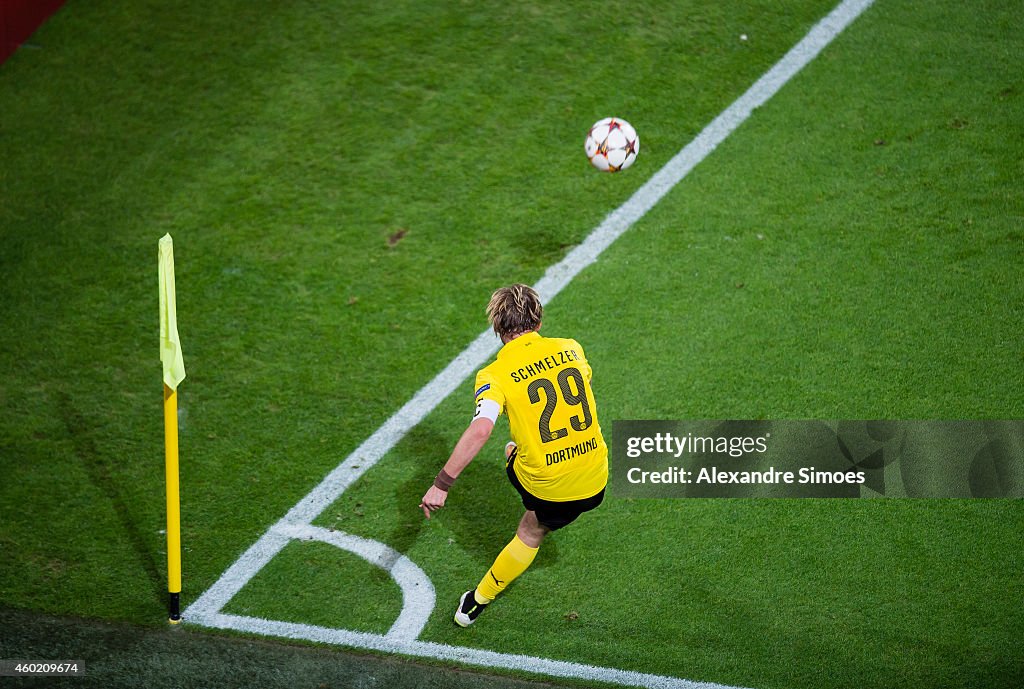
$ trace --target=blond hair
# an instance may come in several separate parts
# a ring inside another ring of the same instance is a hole
[[[486,309],[487,317],[498,337],[509,337],[538,329],[541,324],[543,309],[539,296],[535,290],[525,284],[515,284],[496,290],[492,295]]]

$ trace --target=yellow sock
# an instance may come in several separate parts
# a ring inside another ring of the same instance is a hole
[[[523,573],[533,561],[539,549],[529,547],[516,535],[501,552],[476,588],[475,598],[479,604],[485,604],[491,602],[513,580]]]

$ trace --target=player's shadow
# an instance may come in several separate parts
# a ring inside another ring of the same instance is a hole
[[[499,440],[497,433],[459,477],[442,511],[435,515],[452,534],[452,538],[484,568],[490,565],[501,550],[513,537],[524,510],[519,496],[507,479],[503,454],[504,440]],[[447,459],[458,438],[458,431],[448,434],[433,430],[424,422],[410,432],[403,442],[403,452],[415,458],[414,469],[409,478],[395,485],[395,498],[402,511],[402,515],[386,542],[402,554],[409,552],[428,523],[418,505],[422,497]],[[544,567],[557,561],[558,553],[555,537],[549,534],[531,568]]]
[[[385,542],[400,553],[407,554],[419,538],[422,531],[427,525],[423,512],[418,506],[423,495],[432,483],[437,472],[445,460],[437,451],[437,447],[442,446],[444,441],[441,436],[427,428],[425,424],[421,424],[409,432],[401,443],[400,451],[403,455],[417,458],[413,465],[412,475],[394,485],[394,499],[400,510],[400,516]]]

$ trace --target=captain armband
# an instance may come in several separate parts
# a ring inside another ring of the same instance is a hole
[[[477,401],[476,406],[476,410],[473,417],[474,420],[481,418],[489,419],[492,423],[496,423],[497,419],[501,412],[501,405],[493,400],[484,398]]]

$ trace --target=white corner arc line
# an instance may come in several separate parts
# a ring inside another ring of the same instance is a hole
[[[420,634],[435,606],[435,589],[426,574],[406,556],[380,542],[339,531],[308,525],[280,525],[274,528],[276,532],[293,539],[302,540],[316,540],[356,554],[389,573],[402,590],[403,602],[401,613],[385,636],[396,641],[415,640]]]
[[[460,662],[649,688],[727,689],[720,685],[518,655],[418,641],[409,638],[406,631],[386,636],[223,614],[220,610],[291,540],[294,527],[309,525],[354,482],[391,450],[400,440],[499,348],[497,338],[487,329],[419,391],[232,564],[215,583],[187,608],[183,616],[188,622],[267,635],[311,640]],[[548,302],[659,201],[757,109],[764,104],[870,6],[875,0],[843,0],[753,85],[716,118],[560,261],[550,267],[535,286],[543,301]]]

